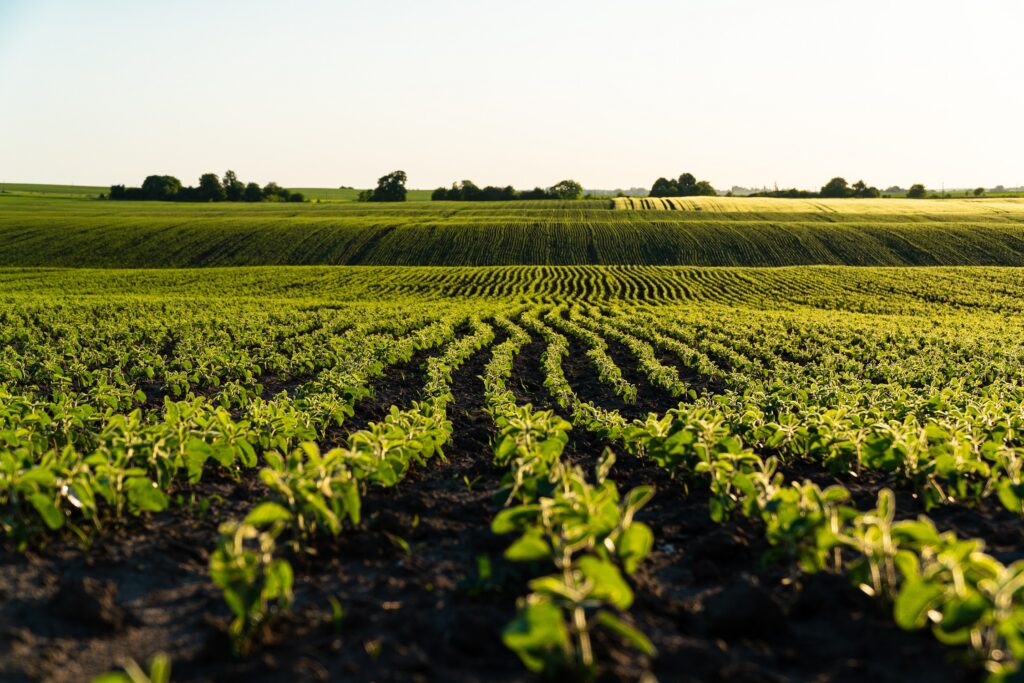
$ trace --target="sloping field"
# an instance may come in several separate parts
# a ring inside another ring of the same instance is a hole
[[[1024,201],[1002,200],[941,201],[853,200],[830,202],[712,198],[692,204],[701,210],[611,210],[612,201],[476,203],[416,202],[397,205],[337,204],[210,204],[140,203],[0,196],[0,266],[193,267],[249,265],[559,265],[614,264],[735,266],[834,265],[1024,265]]]

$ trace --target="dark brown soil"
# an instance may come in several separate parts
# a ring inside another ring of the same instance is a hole
[[[28,553],[0,547],[0,681],[85,681],[129,656],[142,661],[161,650],[172,655],[175,681],[511,681],[532,679],[499,638],[530,578],[524,569],[501,561],[508,540],[490,533],[489,522],[499,507],[493,498],[503,473],[491,464],[492,423],[484,411],[481,375],[489,353],[475,354],[454,376],[453,435],[446,457],[414,470],[397,488],[367,492],[363,525],[316,544],[316,555],[291,557],[296,575],[294,610],[274,623],[246,659],[232,659],[224,633],[230,614],[206,572],[220,521],[242,516],[262,494],[255,476],[239,482],[213,477],[182,492],[185,505],[102,532],[90,549],[61,541]],[[906,633],[895,627],[888,607],[859,593],[843,576],[798,574],[791,566],[765,566],[763,530],[745,519],[719,524],[709,520],[706,495],[697,487],[689,493],[659,469],[620,453],[612,475],[623,491],[640,483],[656,486],[656,496],[638,517],[653,528],[657,546],[634,578],[636,601],[627,618],[651,637],[660,654],[652,660],[599,638],[597,648],[608,680],[635,680],[649,670],[661,681],[970,681],[982,678],[954,649],[939,645],[928,633]],[[377,397],[356,407],[365,422],[387,401],[407,405],[422,384],[420,356],[377,383]],[[535,341],[515,360],[511,385],[520,401],[551,407],[539,362],[542,346]],[[1004,537],[977,521],[993,511],[932,511],[930,516],[972,535],[986,535],[1008,553],[1020,548],[1020,522]],[[565,369],[580,397],[610,408],[613,395],[571,359]],[[589,469],[606,443],[594,435],[573,430],[568,454],[572,461]],[[631,381],[640,380],[633,358],[616,348],[613,356]],[[652,394],[636,404],[636,409],[661,411],[674,404]],[[212,500],[207,515],[200,514],[192,498]],[[476,572],[485,557],[492,570],[486,581]],[[332,619],[332,599],[344,610],[340,620]]]

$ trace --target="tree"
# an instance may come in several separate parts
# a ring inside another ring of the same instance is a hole
[[[985,194],[985,190],[983,187],[979,187],[974,190],[974,196],[979,197],[984,195]]]
[[[924,184],[913,184],[907,192],[907,198],[917,199],[926,198],[926,190]]]
[[[824,198],[840,198],[852,196],[852,190],[850,189],[846,180],[840,177],[835,177],[829,181],[826,185],[821,188],[820,196]]]
[[[241,201],[245,190],[245,184],[240,181],[232,169],[225,172],[222,180],[222,184],[228,201]]]
[[[262,190],[263,198],[268,201],[289,201],[292,193],[280,186],[276,182],[270,181]]]
[[[858,180],[852,187],[852,193],[855,198],[878,198],[881,194],[878,188],[872,186],[870,187],[866,185],[863,180]]]
[[[197,196],[200,201],[222,201],[226,199],[226,193],[217,175],[213,173],[206,173],[201,176],[199,180],[199,186],[197,190]]]
[[[703,180],[694,184],[694,185],[690,190],[692,196],[717,196],[718,193],[708,181]]]
[[[259,202],[263,200],[263,194],[262,190],[258,184],[254,182],[250,182],[245,187],[243,194],[243,200],[247,202]]]
[[[367,201],[376,202],[397,202],[406,201],[406,191],[405,184],[407,180],[407,176],[404,171],[398,170],[382,177],[378,179],[377,187]]]
[[[690,173],[682,173],[679,178],[676,184],[678,191],[678,196],[692,196],[697,183],[696,177]]]
[[[659,177],[654,183],[649,193],[650,197],[667,197],[678,196],[678,185],[676,181],[671,181],[663,177]]]
[[[431,197],[431,201],[443,201],[448,199],[448,192],[447,188],[443,187],[439,187],[432,192]]]
[[[173,200],[182,188],[181,182],[176,178],[172,176],[160,175],[150,175],[144,180],[141,188],[142,192],[143,198],[151,200],[161,200],[168,201]]]
[[[541,200],[554,198],[549,193],[549,191],[538,187],[533,188],[535,189],[523,191],[519,194],[519,198],[525,200]]]
[[[583,189],[580,183],[571,179],[567,179],[559,182],[549,189],[550,194],[560,199],[567,200],[573,200],[577,199],[582,195]]]
[[[472,180],[463,180],[459,185],[459,198],[464,201],[477,201],[481,199],[482,191]]]

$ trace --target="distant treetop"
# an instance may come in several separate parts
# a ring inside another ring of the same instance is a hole
[[[679,178],[674,180],[661,177],[655,181],[648,196],[655,197],[715,196],[717,192],[708,181],[697,181],[694,175],[687,173],[682,173]]]

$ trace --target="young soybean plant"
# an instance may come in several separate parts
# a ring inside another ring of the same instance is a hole
[[[631,574],[652,548],[653,536],[649,527],[633,519],[636,512],[651,499],[653,489],[643,486],[632,489],[621,501],[616,485],[606,477],[615,458],[608,450],[597,467],[597,485],[591,485],[579,468],[567,471],[555,492],[532,503],[505,509],[495,517],[491,529],[498,534],[517,532],[522,535],[506,550],[505,557],[513,561],[552,561],[559,572],[530,581],[531,593],[521,601],[518,616],[504,629],[504,643],[519,655],[524,664],[533,671],[573,669],[586,678],[594,673],[594,654],[590,635],[599,626],[645,654],[654,654],[654,648],[645,635],[620,619],[613,610],[628,610],[634,596],[622,573]]]
[[[274,557],[277,536],[291,518],[291,514],[283,507],[273,502],[265,502],[256,506],[242,522],[230,521],[221,525],[218,546],[211,556],[209,569],[212,580],[223,591],[225,600],[235,616],[229,630],[235,656],[247,654],[257,631],[273,614],[275,609],[288,609],[292,600],[293,571],[288,560]]]

